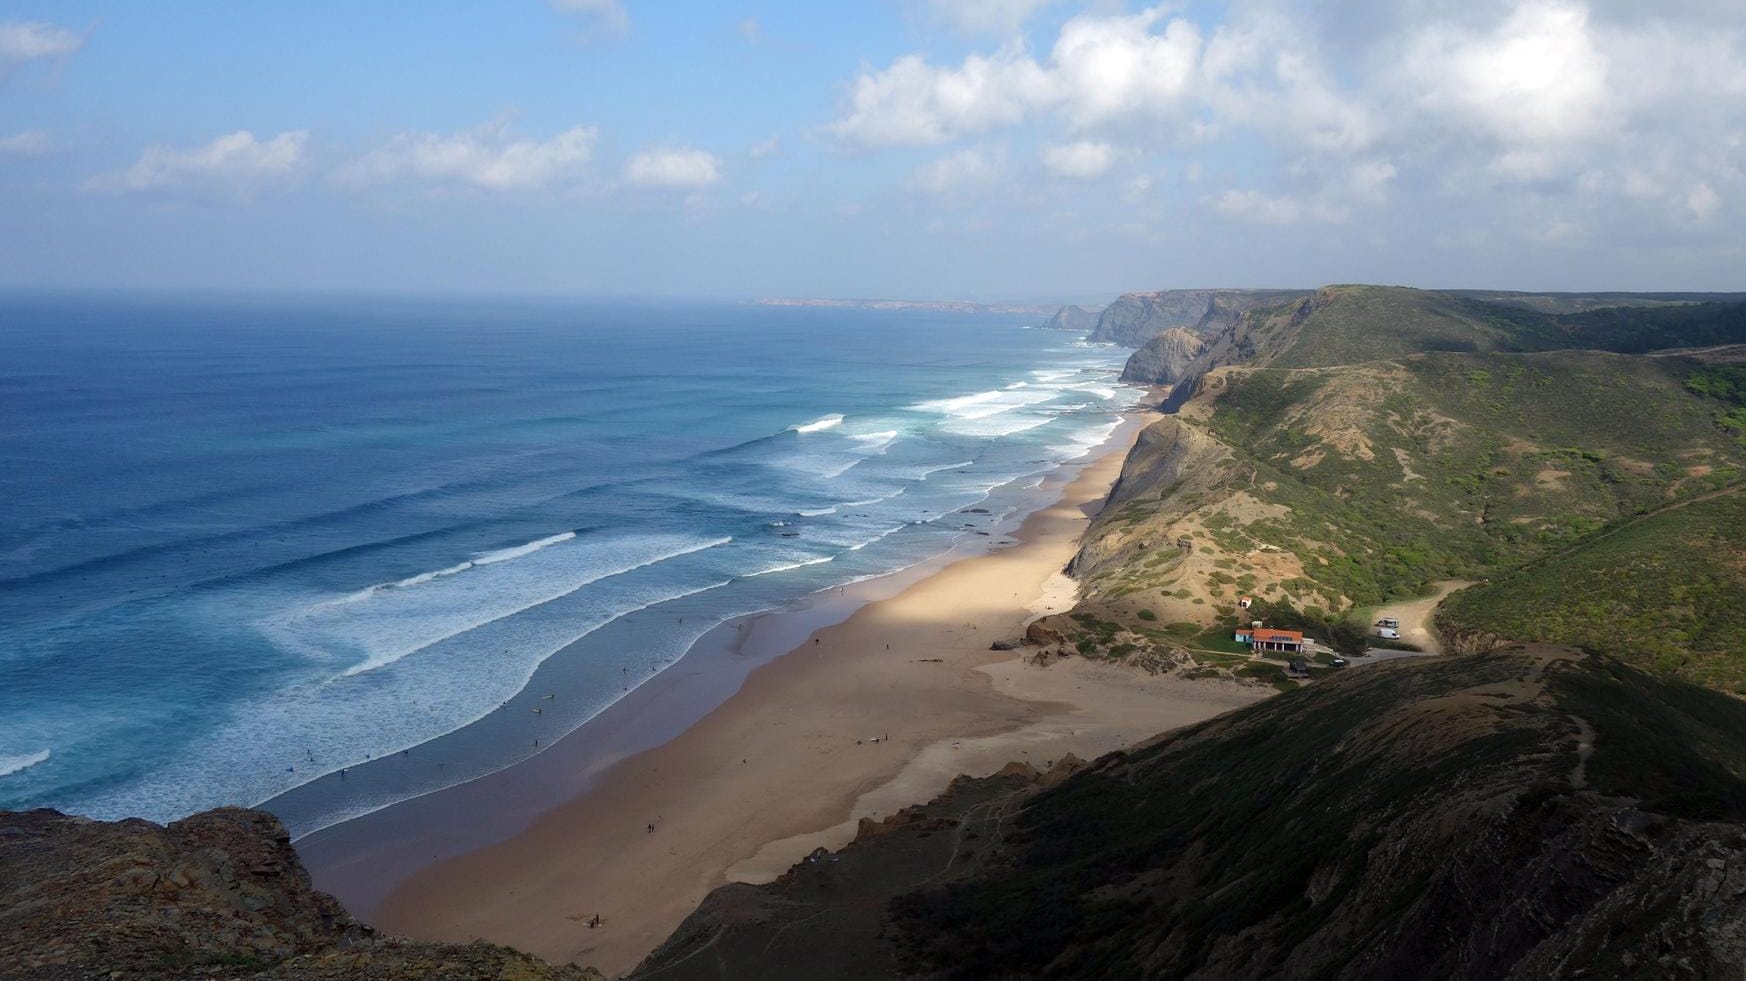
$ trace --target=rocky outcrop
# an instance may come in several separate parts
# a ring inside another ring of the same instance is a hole
[[[1036,776],[1018,768],[984,780],[959,780],[948,795],[862,836],[838,854],[819,853],[771,885],[720,888],[638,971],[663,980],[757,978],[1195,977],[1200,978],[1737,978],[1746,959],[1746,784],[1738,775],[1746,753],[1731,734],[1746,730],[1746,704],[1569,649],[1520,647],[1481,656],[1353,667],[1304,688],[1102,758],[1040,792]]]
[[[1083,334],[1093,330],[1097,325],[1099,312],[1075,305],[1062,306],[1048,321],[1039,326],[1043,329],[1062,330]]]
[[[600,975],[582,968],[553,966],[516,951],[487,944],[447,945],[387,939],[353,920],[332,897],[314,890],[279,821],[266,812],[228,808],[198,814],[164,827],[138,819],[111,823],[66,816],[54,811],[0,812],[0,978],[42,981],[105,978],[156,981],[211,978],[322,981],[326,979],[518,979],[522,981],[583,981]]]
[[[1195,360],[1180,371],[1170,394],[1160,408],[1164,412],[1174,412],[1195,395],[1202,380],[1213,370],[1230,365],[1267,362],[1268,358],[1288,346],[1325,298],[1319,294],[1299,294],[1289,302],[1276,306],[1260,307],[1247,311],[1215,333],[1207,336]]]
[[[1201,337],[1182,328],[1172,327],[1148,341],[1128,359],[1121,376],[1121,381],[1149,385],[1171,385],[1182,379],[1194,363],[1206,345]]]
[[[1244,313],[1259,306],[1279,304],[1304,295],[1302,291],[1192,289],[1124,294],[1104,310],[1088,341],[1138,348],[1169,328],[1181,328],[1202,337],[1211,336],[1235,323]]]

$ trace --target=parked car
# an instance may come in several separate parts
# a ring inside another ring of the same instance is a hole
[[[1400,625],[1398,619],[1394,618],[1382,618],[1376,622],[1375,626],[1382,628],[1393,629],[1398,630]]]
[[[1329,663],[1332,667],[1339,668],[1345,667],[1347,663],[1346,659],[1340,656],[1334,656]]]

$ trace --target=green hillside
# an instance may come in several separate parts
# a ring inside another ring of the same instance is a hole
[[[1517,337],[1520,327],[1508,321],[1489,322],[1483,315],[1479,304],[1436,292],[1396,287],[1338,286],[1320,289],[1313,302],[1313,311],[1294,335],[1280,338],[1282,351],[1265,362],[1273,367],[1305,367],[1343,365],[1391,359],[1428,351],[1483,351],[1524,349]]]
[[[1216,397],[1204,425],[1254,469],[1254,497],[1286,508],[1285,513],[1225,530],[1228,548],[1263,542],[1294,552],[1304,563],[1305,576],[1362,605],[1416,593],[1430,579],[1484,576],[1572,543],[1617,520],[1736,481],[1746,463],[1746,451],[1720,420],[1713,403],[1684,384],[1694,366],[1678,359],[1646,359],[1587,352],[1528,355],[1435,353],[1378,365],[1302,371],[1237,370]]]
[[[1416,290],[1341,286],[1320,291],[1310,303],[1249,319],[1250,332],[1228,346],[1242,362],[1206,373],[1192,398],[1141,442],[1109,507],[1095,523],[1074,567],[1084,586],[1081,613],[1104,625],[1093,643],[1067,622],[1056,625],[1081,653],[1188,653],[1198,665],[1219,665],[1209,627],[1232,618],[1237,597],[1248,594],[1326,637],[1339,637],[1339,620],[1374,606],[1425,595],[1433,580],[1498,580],[1523,564],[1571,550],[1631,520],[1746,479],[1746,368],[1689,356],[1647,356],[1570,349],[1570,325],[1595,321],[1614,345],[1661,348],[1696,337],[1689,326],[1729,322],[1726,305],[1668,304],[1553,314]],[[1714,614],[1707,609],[1611,621],[1611,646],[1623,656],[1732,687],[1728,659],[1746,666],[1746,640],[1737,635],[1683,646],[1681,663],[1667,657],[1666,629],[1686,640]],[[1472,620],[1475,630],[1522,641],[1587,642],[1587,637],[1549,627],[1583,615],[1549,606],[1539,620]],[[1699,560],[1680,563],[1669,554],[1656,575],[1700,591],[1720,589]],[[1746,536],[1719,521],[1704,556]]]
[[[1256,336],[1243,360],[1259,365],[1294,368],[1348,365],[1431,352],[1535,352],[1582,349],[1628,353],[1746,342],[1746,303],[1637,301],[1625,296],[1583,302],[1582,297],[1565,297],[1555,310],[1474,295],[1389,287],[1351,285],[1323,287],[1311,300],[1307,314],[1281,330],[1277,310],[1255,312],[1243,327]]]
[[[1718,687],[1746,693],[1746,488],[1739,487],[1661,511],[1599,534],[1573,548],[1454,594],[1439,608],[1438,621],[1442,630],[1554,641],[1602,651]]]
[[[1512,978],[1726,976],[1738,970],[1738,925],[1746,916],[1746,893],[1734,885],[1746,816],[1746,704],[1687,684],[1652,677],[1611,660],[1538,647],[1465,658],[1349,669],[1311,686],[1111,755],[1060,780],[1017,772],[956,783],[947,795],[873,826],[839,854],[801,863],[774,883],[718,888],[634,976],[676,981],[724,977],[847,978]]]

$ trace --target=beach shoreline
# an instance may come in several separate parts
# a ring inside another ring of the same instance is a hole
[[[1074,586],[1061,573],[1149,415],[1136,412],[1082,462],[1057,472],[1051,501],[1025,517],[1010,546],[988,546],[860,584],[856,594],[821,595],[804,610],[762,615],[724,625],[693,666],[677,665],[669,684],[649,684],[555,747],[505,770],[317,833],[298,843],[318,884],[386,931],[422,938],[468,940],[479,937],[618,974],[633,968],[712,888],[727,881],[768,881],[817,847],[841,847],[863,817],[879,817],[935,795],[958,773],[988,773],[1016,758],[1044,765],[1069,752],[1088,758],[1251,701],[1261,694],[1241,686],[1160,678],[1072,659],[1044,669],[988,647],[995,640],[1016,640],[1030,619],[1071,606]],[[723,666],[744,665],[743,679],[724,700],[719,691]],[[705,711],[686,678],[716,685],[716,702]]]

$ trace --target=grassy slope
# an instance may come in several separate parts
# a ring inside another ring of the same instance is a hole
[[[1495,577],[1524,562],[1573,547],[1611,525],[1738,481],[1746,471],[1746,424],[1733,401],[1746,399],[1746,373],[1680,358],[1647,358],[1586,351],[1519,353],[1499,350],[1435,351],[1358,364],[1290,369],[1278,366],[1387,350],[1375,338],[1392,336],[1394,349],[1524,347],[1548,343],[1532,332],[1510,335],[1468,316],[1475,301],[1410,290],[1335,287],[1319,294],[1313,316],[1264,340],[1252,365],[1217,372],[1177,421],[1214,436],[1222,453],[1146,486],[1143,473],[1094,529],[1083,570],[1090,612],[1104,620],[1115,645],[1146,638],[1163,647],[1180,641],[1159,627],[1181,619],[1209,622],[1243,592],[1293,604],[1314,617],[1417,594],[1432,579]],[[1612,647],[1629,657],[1673,665],[1659,632],[1692,635],[1713,618],[1709,603],[1616,624]],[[1581,614],[1549,606],[1542,621],[1515,620],[1518,639],[1577,640],[1568,631],[1548,629]],[[1695,677],[1720,680],[1710,652],[1700,643],[1683,667]],[[1746,669],[1746,644],[1731,636],[1716,642]]]
[[[1746,522],[1746,492],[1736,491],[1659,512],[1548,559],[1535,562],[1452,596],[1439,611],[1439,624],[1449,631],[1485,631],[1503,636],[1540,638],[1600,650],[1734,691],[1746,691]]]
[[[1251,493],[1282,512],[1244,524],[1214,521],[1214,537],[1227,551],[1246,552],[1260,542],[1286,548],[1304,562],[1304,576],[1359,605],[1416,594],[1428,580],[1489,574],[1575,542],[1611,522],[1739,479],[1746,452],[1717,421],[1712,406],[1682,385],[1690,366],[1675,359],[1642,359],[1586,352],[1539,355],[1429,354],[1382,365],[1308,371],[1236,370],[1204,423],[1253,470]]]
[[[1506,948],[1537,945],[1618,869],[1594,876],[1590,862],[1606,867],[1614,853],[1586,829],[1609,827],[1618,806],[1567,795],[1576,758],[1571,719],[1585,719],[1597,734],[1586,777],[1599,793],[1639,799],[1641,809],[1675,818],[1741,820],[1746,808],[1746,706],[1689,685],[1659,680],[1599,659],[1533,667],[1521,656],[1494,656],[1350,673],[1331,683],[1274,699],[1098,765],[1037,798],[1008,831],[1016,854],[968,881],[902,898],[893,906],[894,922],[917,965],[948,977],[1425,976],[1501,976],[1512,966]],[[1461,944],[1469,929],[1487,936],[1478,948]]]
[[[1439,293],[1403,288],[1356,286],[1336,286],[1318,291],[1315,312],[1295,339],[1268,363],[1277,367],[1302,367],[1351,364],[1399,357],[1426,351],[1479,351],[1520,349],[1521,345],[1515,336],[1520,328],[1511,323],[1494,324],[1475,314],[1475,304]]]

